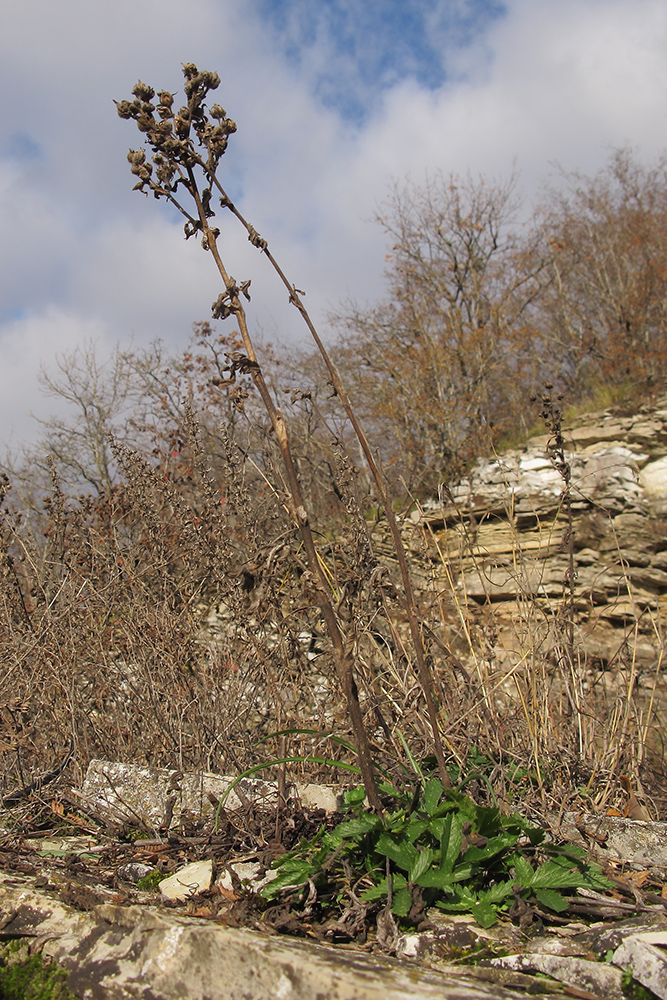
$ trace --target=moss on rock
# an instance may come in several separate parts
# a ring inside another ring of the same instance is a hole
[[[76,1000],[75,994],[70,991],[65,984],[68,976],[67,972],[55,963],[50,962],[38,955],[30,955],[27,942],[14,941],[0,948],[0,1000]]]

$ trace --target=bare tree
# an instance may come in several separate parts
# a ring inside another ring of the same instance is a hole
[[[536,224],[542,236],[541,254],[548,257],[551,282],[536,305],[534,320],[541,332],[541,353],[545,364],[559,377],[571,397],[590,395],[600,385],[622,390],[645,385],[667,372],[667,158],[663,157],[650,170],[638,164],[628,149],[615,151],[606,167],[591,178],[576,173],[564,174],[565,188],[551,193],[537,214]]]
[[[384,302],[370,310],[351,305],[335,319],[341,333],[337,353],[366,417],[389,436],[389,455],[400,456],[400,470],[411,482],[429,485],[493,443],[515,420],[534,368],[530,345],[533,337],[525,311],[540,290],[542,266],[531,243],[516,224],[515,180],[500,185],[476,179],[441,176],[420,188],[395,189],[383,213],[376,218],[392,241],[387,270],[388,294]]]

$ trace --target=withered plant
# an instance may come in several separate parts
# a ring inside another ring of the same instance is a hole
[[[180,355],[169,357],[162,347],[118,352],[104,372],[88,347],[63,358],[46,387],[76,407],[75,420],[48,423],[42,448],[29,454],[0,497],[0,657],[7,668],[0,692],[0,798],[64,761],[75,738],[74,770],[94,756],[235,774],[265,764],[335,781],[355,750],[370,803],[380,809],[375,772],[381,769],[408,793],[436,767],[444,787],[457,780],[479,797],[543,808],[577,798],[576,788],[604,773],[606,803],[617,785],[617,772],[640,760],[651,722],[650,710],[636,732],[631,704],[632,670],[626,696],[608,730],[615,747],[597,752],[610,710],[589,687],[574,617],[570,484],[559,402],[553,393],[543,400],[564,489],[555,520],[535,527],[548,536],[544,555],[558,547],[563,528],[569,567],[564,586],[546,605],[527,576],[518,538],[510,559],[518,588],[513,642],[500,649],[503,620],[489,595],[467,595],[464,565],[485,574],[484,528],[471,511],[443,512],[442,532],[413,505],[412,518],[397,514],[378,454],[393,458],[386,436],[375,453],[296,287],[287,279],[265,241],[229,199],[219,177],[221,158],[236,127],[219,105],[206,103],[219,78],[187,64],[184,106],[176,111],[174,95],[139,83],[117,112],[137,124],[147,147],[128,154],[137,189],[169,203],[184,216],[186,238],[199,240],[223,281],[211,322],[201,322]],[[450,340],[429,341],[436,367],[425,370],[419,406],[429,414],[431,385],[466,403],[470,450],[510,394],[518,409],[523,381],[507,382],[531,343],[529,322],[518,329],[547,270],[528,256],[529,283],[505,282],[494,248],[499,192],[470,191],[489,224],[471,249],[469,289],[447,284],[460,254],[431,261],[407,215],[398,234],[403,333],[419,338],[421,327],[434,335],[447,315]],[[316,345],[314,353],[291,360],[250,335],[249,281],[234,279],[222,252],[213,208],[234,216],[264,259],[274,268]],[[403,385],[424,359],[396,338],[390,307],[359,332],[394,344],[386,364],[400,364]],[[458,346],[459,373],[469,373],[471,393],[445,392],[450,345]],[[463,242],[476,229],[455,189],[447,204]],[[410,248],[419,252],[425,287],[412,289]],[[510,241],[502,260],[523,266],[522,249]],[[501,356],[510,330],[517,334],[507,365]],[[429,318],[430,288],[444,296]],[[454,429],[459,417],[447,405],[443,411]],[[499,295],[487,301],[487,278]],[[423,453],[415,428],[415,462]],[[373,413],[374,397],[360,411]]]
[[[251,243],[266,256],[288,290],[290,300],[304,320],[320,352],[334,390],[340,400],[361,447],[391,531],[400,569],[412,644],[431,727],[441,779],[446,787],[450,784],[440,737],[433,684],[423,645],[407,561],[386,483],[334,366],[294,284],[289,282],[263,238],[243,217],[224,190],[217,176],[219,162],[237,125],[217,103],[206,109],[207,94],[219,86],[219,76],[188,63],[183,68],[187,103],[175,112],[173,94],[163,90],[156,94],[153,88],[140,82],[133,88],[134,100],[117,103],[119,116],[134,120],[153,154],[149,162],[144,149],[129,151],[128,158],[132,172],[138,179],[135,188],[170,202],[185,218],[185,238],[200,235],[202,247],[212,255],[224,286],[212,309],[214,319],[235,318],[245,349],[228,355],[228,371],[217,382],[221,387],[234,385],[238,374],[250,375],[266,410],[281,453],[287,488],[282,498],[301,537],[308,564],[304,580],[309,599],[319,607],[331,641],[337,674],[344,692],[365,788],[372,807],[379,811],[381,805],[372,766],[371,753],[358,696],[350,644],[334,604],[331,586],[315,544],[311,522],[291,447],[289,431],[283,412],[277,407],[269,389],[250,334],[244,300],[250,301],[249,281],[236,282],[222,258],[218,245],[219,229],[212,223],[214,198],[241,222]]]

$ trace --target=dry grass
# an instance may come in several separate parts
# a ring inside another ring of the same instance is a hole
[[[319,756],[354,763],[350,730],[319,608],[310,598],[299,538],[280,502],[279,486],[237,467],[229,472],[224,506],[203,461],[187,489],[199,502],[189,503],[140,456],[124,454],[125,481],[103,500],[65,497],[54,479],[38,534],[31,534],[5,498],[2,527],[4,568],[0,615],[0,641],[5,677],[1,699],[1,790],[4,795],[57,764],[74,735],[76,751],[69,775],[79,781],[90,758],[105,757],[170,767],[234,773],[281,756]],[[433,675],[440,728],[452,778],[466,779],[474,792],[529,811],[622,805],[620,775],[644,776],[648,792],[660,780],[662,763],[655,718],[664,644],[658,621],[653,622],[660,658],[648,687],[639,688],[636,659],[625,655],[604,672],[583,657],[578,627],[574,635],[574,667],[561,655],[566,630],[558,600],[534,597],[517,536],[514,561],[519,591],[508,622],[507,605],[473,601],[458,584],[457,559],[444,549],[442,532],[407,523],[420,624]],[[365,723],[376,764],[401,781],[414,780],[405,746],[418,762],[433,753],[433,744],[386,523],[365,521],[352,472],[341,457],[333,487],[343,500],[318,533],[317,549],[354,662]],[[350,780],[331,767],[303,763],[290,770],[331,781]],[[461,533],[457,543],[482,559],[473,537]],[[558,519],[543,534],[562,530]]]
[[[140,186],[167,200],[186,216],[186,235],[199,234],[224,283],[213,316],[234,320],[239,329],[213,349],[217,377],[205,379],[207,403],[188,405],[151,451],[111,444],[119,480],[95,496],[66,495],[54,463],[50,483],[29,509],[14,509],[7,481],[0,506],[0,655],[6,675],[0,696],[0,791],[5,794],[49,769],[75,744],[72,778],[78,779],[93,756],[232,773],[284,756],[326,758],[330,763],[295,762],[293,768],[327,780],[341,780],[333,761],[359,765],[371,804],[380,807],[373,767],[401,784],[415,783],[415,762],[429,761],[445,782],[463,783],[474,793],[537,812],[581,803],[603,808],[618,794],[620,774],[646,771],[650,746],[654,773],[663,767],[652,733],[655,698],[638,705],[636,664],[619,658],[612,698],[583,656],[574,618],[569,477],[552,400],[545,404],[554,464],[564,478],[561,505],[553,524],[538,526],[543,536],[569,531],[569,571],[557,602],[536,599],[534,586],[518,586],[511,639],[493,604],[478,605],[457,585],[456,560],[433,536],[410,542],[409,521],[402,528],[381,469],[295,286],[288,282],[260,235],[240,215],[216,179],[217,165],[236,126],[216,104],[218,126],[206,118],[203,100],[218,78],[185,65],[188,114],[171,112],[171,95],[160,92],[156,120],[153,89],[138,83],[134,101],[119,103],[121,117],[135,119],[154,153],[151,167],[141,150],[129,156]],[[236,285],[219,254],[211,210],[213,194],[245,227],[250,240],[275,268],[314,339],[352,439],[368,468],[360,475],[341,436],[319,412],[309,385],[292,388],[291,398],[302,419],[292,420],[257,358],[246,315],[247,284]],[[221,428],[211,420],[213,389],[228,399]],[[463,551],[478,551],[472,524],[460,535]],[[517,541],[512,570],[520,585],[525,560]],[[177,470],[165,458],[164,443],[177,441]]]

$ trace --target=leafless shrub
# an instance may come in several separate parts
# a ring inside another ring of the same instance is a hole
[[[296,287],[287,280],[263,238],[239,213],[217,179],[218,164],[236,127],[220,106],[204,104],[218,77],[185,65],[186,105],[175,113],[172,95],[137,83],[133,100],[118,103],[119,115],[136,121],[153,155],[131,150],[129,161],[139,189],[165,199],[184,215],[186,238],[198,237],[224,282],[212,317],[235,328],[223,336],[210,323],[197,323],[192,343],[179,358],[166,358],[160,347],[116,354],[105,375],[90,350],[64,359],[48,386],[94,416],[81,437],[65,421],[49,425],[30,503],[21,503],[30,480],[17,469],[22,494],[13,505],[9,480],[3,481],[0,503],[0,657],[9,665],[0,703],[4,792],[58,761],[74,735],[78,768],[94,756],[108,756],[179,768],[236,771],[286,755],[349,762],[350,732],[370,803],[381,809],[374,764],[398,782],[414,780],[413,763],[433,757],[442,779],[484,782],[507,802],[524,790],[543,806],[604,772],[606,784],[648,732],[648,717],[631,733],[628,692],[614,717],[617,757],[597,753],[604,712],[595,692],[585,692],[572,611],[572,586],[552,609],[536,601],[529,586],[519,597],[513,650],[499,663],[494,615],[470,601],[455,584],[456,562],[437,540],[397,512],[381,466]],[[248,323],[249,282],[235,282],[219,253],[213,200],[243,224],[250,240],[275,268],[316,343],[320,375],[305,385],[305,374],[280,363],[267,344],[259,361]],[[468,353],[480,363],[467,388],[471,428],[481,428],[489,415],[489,384],[479,389],[479,376],[493,369],[499,387],[510,377],[494,353],[513,323],[521,321],[543,270],[529,271],[529,289],[521,284],[517,245],[502,250],[515,270],[492,275],[497,298],[489,303],[475,283],[452,287],[441,259],[431,278],[455,297],[448,307],[463,373]],[[460,192],[448,204],[463,243],[444,260],[459,261],[467,235],[477,232],[467,264],[488,278],[495,265],[498,232],[510,191],[468,191],[472,216],[463,212]],[[564,721],[577,732],[577,749],[563,747]],[[476,525],[469,521],[461,543],[474,554]],[[403,305],[413,320],[424,304],[408,297]],[[483,336],[492,314],[495,334],[490,353]],[[568,466],[554,426],[556,461]],[[330,764],[319,764],[320,773],[332,779]]]

